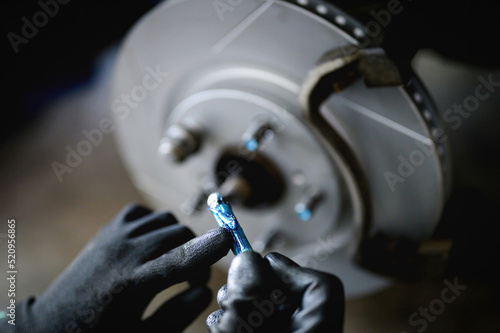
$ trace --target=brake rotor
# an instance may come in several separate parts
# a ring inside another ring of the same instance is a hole
[[[439,219],[448,184],[445,146],[434,143],[432,135],[439,129],[430,99],[415,78],[405,85],[369,86],[359,77],[336,93],[328,94],[318,107],[324,125],[335,133],[336,140],[330,140],[308,116],[298,99],[319,60],[331,51],[359,45],[363,32],[363,26],[331,5],[316,1],[220,1],[187,0],[165,2],[143,18],[129,34],[118,57],[113,84],[113,112],[117,127],[116,137],[127,167],[134,183],[155,208],[172,210],[180,221],[199,234],[216,226],[204,202],[209,191],[220,190],[235,198],[233,208],[253,247],[263,252],[279,251],[303,265],[334,273],[344,281],[347,296],[355,296],[379,289],[389,283],[388,279],[360,268],[352,261],[352,255],[364,236],[380,232],[399,235],[417,240],[429,237]],[[227,267],[232,258],[225,258],[220,262]]]

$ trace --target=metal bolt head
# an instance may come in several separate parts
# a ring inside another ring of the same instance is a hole
[[[172,161],[173,162],[180,162],[186,159],[190,155],[198,150],[199,146],[199,137],[191,130],[180,124],[173,124],[167,128],[164,137],[160,140],[160,144],[158,150],[159,155]]]

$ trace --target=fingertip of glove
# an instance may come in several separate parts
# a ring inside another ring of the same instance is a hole
[[[292,260],[285,256],[278,253],[274,252],[266,255],[264,259],[268,262],[275,275],[283,284],[289,288],[294,289],[300,289],[307,285],[311,278],[307,272],[307,269],[303,268]]]
[[[321,273],[324,277],[326,281],[327,280],[330,287],[331,292],[337,297],[343,300],[344,298],[345,292],[344,285],[341,279],[335,275],[334,274],[319,272],[320,275]]]
[[[171,224],[177,224],[178,222],[176,218],[172,213],[172,212],[165,210],[161,210],[154,212],[153,215],[155,219],[163,219],[166,221],[171,222]]]
[[[219,234],[223,235],[221,236],[232,242],[232,238],[231,234],[226,228],[222,227],[218,227],[211,230],[209,232],[211,231],[218,234]]]
[[[248,295],[256,295],[260,293],[262,288],[266,286],[268,282],[268,278],[273,274],[268,264],[258,253],[252,251],[248,251],[239,254],[234,258],[228,272],[228,284],[227,288]]]
[[[287,257],[279,253],[275,252],[271,252],[264,257],[271,265],[276,264],[287,266],[296,267],[302,267],[294,261]]]
[[[218,325],[224,313],[224,311],[222,310],[218,310],[214,312],[213,312],[207,317],[206,321],[206,325],[207,329],[211,332],[211,329],[217,325]]]
[[[226,228],[220,227],[210,230],[200,237],[206,236],[210,241],[211,242],[213,242],[213,246],[217,248],[225,249],[226,253],[227,255],[227,253],[232,246],[233,242],[233,240],[232,236]]]
[[[208,231],[183,245],[184,254],[187,258],[186,262],[190,262],[193,260],[197,262],[208,264],[212,264],[227,254],[232,244],[232,237],[226,229],[222,228],[217,228]]]
[[[284,255],[274,252],[265,256],[265,258],[269,263],[271,267],[280,280],[293,289],[297,288],[299,289],[306,286],[314,281],[323,289],[325,294],[330,294],[343,297],[344,293],[344,287],[342,281],[336,276],[332,274],[302,267]]]
[[[121,213],[122,219],[124,222],[128,222],[136,220],[145,216],[153,212],[152,211],[152,210],[140,204],[136,203],[129,203],[123,208]]]
[[[218,290],[217,295],[217,301],[219,305],[220,307],[222,302],[227,299],[227,284],[225,284]]]
[[[129,224],[132,226],[128,234],[128,238],[132,238],[144,235],[168,227],[172,230],[176,229],[178,230],[183,229],[183,233],[188,234],[189,238],[194,238],[195,236],[193,232],[188,228],[184,226],[179,225],[174,215],[167,211],[157,212],[151,213],[146,217],[136,220],[137,222]]]
[[[229,272],[234,272],[238,271],[241,274],[247,271],[260,270],[263,263],[263,259],[259,253],[252,251],[246,251],[237,255],[233,260],[230,267]]]

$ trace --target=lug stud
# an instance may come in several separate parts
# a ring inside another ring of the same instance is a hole
[[[174,162],[182,162],[190,155],[197,151],[199,147],[199,138],[194,131],[191,130],[180,124],[174,124],[167,128],[164,137],[160,140],[160,144],[157,152],[162,156]]]

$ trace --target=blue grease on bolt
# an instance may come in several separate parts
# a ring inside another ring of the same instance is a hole
[[[239,224],[235,216],[229,203],[222,198],[219,193],[212,193],[208,198],[207,203],[215,218],[219,226],[227,229],[231,234],[233,238],[233,245],[232,250],[235,255],[247,251],[253,251],[253,250],[243,230]]]
[[[305,205],[297,205],[296,204],[295,209],[296,214],[300,220],[306,222],[310,220],[312,215],[312,214],[311,210],[306,207],[305,206]]]
[[[255,138],[251,138],[251,139],[246,140],[244,144],[246,149],[251,152],[256,151],[259,145],[259,144]]]

